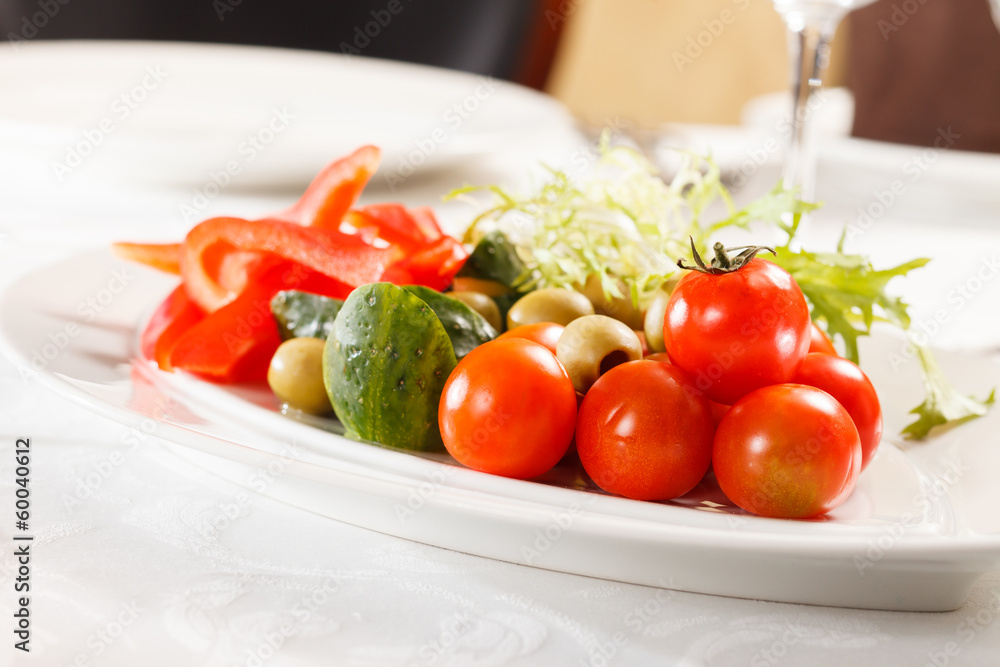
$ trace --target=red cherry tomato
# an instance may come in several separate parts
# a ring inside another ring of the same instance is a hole
[[[881,439],[883,422],[879,399],[875,389],[869,379],[857,365],[846,359],[821,353],[813,353],[806,356],[794,376],[793,382],[818,388],[828,393],[844,407],[851,417],[859,433],[862,450],[861,470],[865,469],[873,458]]]
[[[565,328],[564,326],[556,323],[546,322],[541,322],[517,327],[502,334],[497,338],[502,339],[519,338],[529,340],[541,344],[555,354],[558,341]]]
[[[664,342],[672,363],[691,374],[696,386],[712,400],[731,405],[744,395],[760,387],[789,382],[801,360],[807,353],[810,339],[808,306],[799,287],[788,273],[773,263],[756,257],[737,271],[716,275],[691,271],[679,281],[668,303],[664,325]]]
[[[739,400],[722,419],[715,433],[713,452],[713,466],[719,486],[728,498],[745,510],[763,516],[783,518],[806,518],[826,513],[842,503],[852,492],[860,471],[862,454],[860,439],[849,414],[832,396],[816,388],[795,384],[781,384],[758,389]]]
[[[811,326],[810,337],[809,353],[818,353],[839,356],[832,342],[825,332],[821,329],[813,322]]]
[[[693,387],[687,374],[672,365],[648,360],[640,360],[619,365],[601,376],[585,396],[579,414],[576,439],[579,456],[584,468],[598,486],[609,492],[640,500],[666,500],[682,496],[697,485],[707,471],[710,464],[714,426],[707,399]]]
[[[730,408],[730,406],[713,401],[709,401],[710,408],[714,422],[717,425]]]
[[[439,408],[439,425],[445,447],[456,460],[473,469],[507,477],[526,479],[541,475],[553,467],[566,452],[573,438],[577,411],[576,393],[569,376],[553,354],[540,344],[518,338],[490,341],[478,347],[461,360],[446,382]]]

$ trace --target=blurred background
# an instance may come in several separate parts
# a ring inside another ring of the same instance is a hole
[[[304,0],[252,4],[241,0],[145,0],[141,3],[112,0],[0,0],[0,35],[13,42],[35,39],[125,39],[212,42],[301,48],[409,61],[485,74],[545,90],[564,102],[576,117],[595,127],[619,118],[641,127],[657,127],[665,123],[740,123],[748,103],[764,94],[788,90],[785,29],[770,0],[503,0],[395,0],[319,2]],[[1000,153],[1000,33],[990,14],[990,0],[881,0],[852,14],[841,26],[833,49],[827,85],[850,87],[856,102],[854,136],[917,145],[932,145],[942,126],[962,127],[956,148]]]

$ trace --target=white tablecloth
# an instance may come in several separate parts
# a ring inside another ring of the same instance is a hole
[[[1000,660],[1000,571],[981,578],[965,607],[951,613],[921,614],[810,607],[673,592],[586,578],[493,561],[397,539],[298,510],[227,484],[175,456],[167,444],[135,434],[36,386],[25,386],[8,361],[0,361],[0,619],[0,665],[206,666],[405,665],[739,665],[994,665]],[[82,181],[60,187],[19,180],[16,162],[6,159],[0,169],[0,267],[3,282],[52,260],[114,239],[167,240],[179,238],[188,226],[177,213],[189,192],[104,189]],[[929,254],[940,260],[905,285],[919,319],[947,306],[948,293],[1000,245],[1000,225],[943,226],[887,216],[858,239],[857,245],[883,263]],[[18,436],[32,438],[32,495],[31,654],[13,650],[12,618],[17,567],[11,543],[14,485],[13,443]],[[986,347],[1000,343],[998,279],[945,327],[934,343],[949,347]],[[222,195],[204,212],[257,215],[277,207],[289,198]],[[830,244],[853,212],[829,210],[819,215],[810,235],[816,244]],[[468,178],[464,174],[456,182],[434,184],[399,195],[416,204]]]

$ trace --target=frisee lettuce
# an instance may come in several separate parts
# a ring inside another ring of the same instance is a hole
[[[664,282],[677,272],[676,259],[689,257],[691,240],[699,247],[708,247],[716,234],[730,228],[747,229],[753,223],[782,230],[787,238],[772,260],[792,274],[808,300],[812,317],[833,338],[842,340],[847,358],[859,362],[857,338],[869,334],[876,320],[907,330],[911,326],[906,303],[886,292],[889,281],[929,262],[924,257],[887,269],[875,270],[865,256],[843,252],[843,236],[836,252],[811,252],[796,247],[796,236],[802,215],[818,207],[779,185],[766,195],[737,210],[722,181],[720,169],[710,157],[679,151],[680,162],[676,175],[667,183],[639,152],[624,146],[611,146],[605,134],[593,172],[576,180],[560,170],[549,169],[550,178],[534,193],[519,197],[498,186],[472,186],[456,190],[446,197],[452,199],[485,190],[493,195],[494,203],[471,222],[465,241],[472,244],[494,228],[506,233],[527,268],[517,282],[520,290],[548,287],[580,287],[590,275],[599,275],[607,296],[623,297],[627,291],[635,303],[643,305]],[[962,395],[943,375],[930,349],[914,344],[921,364],[927,400],[911,411],[919,417],[902,431],[905,438],[924,439],[934,427],[959,424],[985,414],[994,399],[993,393],[984,401]],[[708,207],[721,200],[727,215],[719,220],[706,220]]]

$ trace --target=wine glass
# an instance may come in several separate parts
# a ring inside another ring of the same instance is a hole
[[[793,115],[791,121],[791,137],[782,173],[784,187],[797,189],[800,199],[813,200],[815,181],[815,161],[809,119],[814,110],[815,96],[821,87],[823,74],[828,64],[829,44],[842,18],[851,10],[869,4],[875,0],[771,0],[786,24],[788,31],[793,101]]]

